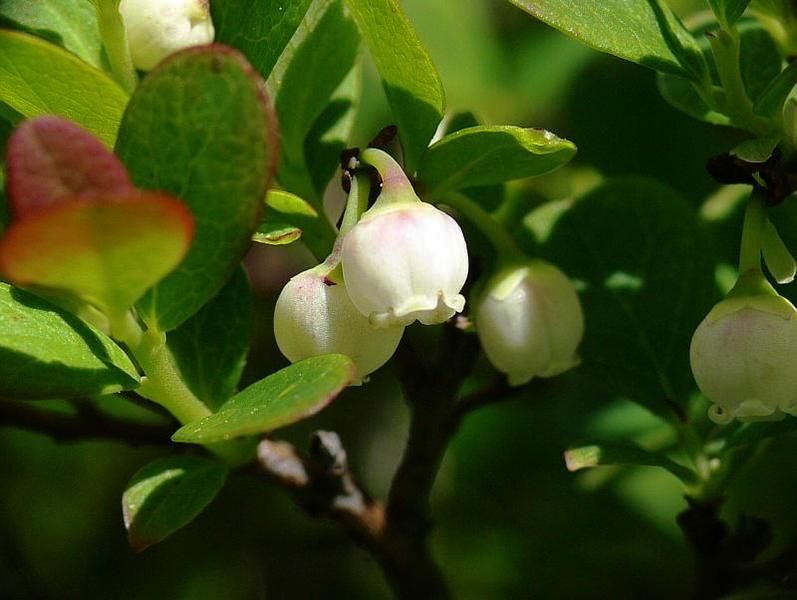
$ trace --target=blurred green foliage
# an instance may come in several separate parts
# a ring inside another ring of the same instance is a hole
[[[469,416],[447,454],[433,497],[433,549],[459,598],[666,599],[686,597],[693,588],[691,556],[675,523],[675,515],[686,507],[679,482],[662,470],[604,468],[576,475],[566,472],[561,451],[581,439],[634,437],[665,446],[667,433],[658,420],[632,403],[593,387],[579,369],[543,385],[532,386],[526,395]],[[0,437],[0,597],[113,599],[388,598],[378,566],[335,524],[309,518],[280,491],[248,472],[234,472],[219,497],[197,520],[165,542],[137,555],[128,550],[119,499],[131,473],[166,451],[101,442],[61,444],[39,435],[3,428]],[[543,180],[509,186],[530,208],[543,199],[567,199],[594,181],[594,174],[650,176],[679,191],[696,210],[717,187],[703,169],[708,158],[734,145],[733,132],[697,122],[671,108],[657,93],[654,72],[596,53],[544,26],[502,0],[403,0],[404,7],[440,71],[451,112],[471,109],[487,124],[511,123],[526,127],[543,127],[576,142],[580,152],[568,168]],[[369,491],[384,497],[406,436],[406,412],[391,372],[382,369],[365,387],[350,390],[320,414],[283,432],[286,439],[304,447],[311,431],[321,428],[340,432],[355,473]],[[794,458],[797,438],[787,437],[774,441],[734,483],[725,514],[732,522],[740,513],[772,519],[776,551],[796,534]],[[271,321],[277,290],[308,256],[295,249],[257,247],[250,261],[256,291],[256,336],[244,376],[247,384],[284,365],[273,340]],[[364,69],[364,97],[353,128],[352,145],[363,145],[390,121],[388,106],[372,64]],[[724,258],[733,265],[741,220],[739,210],[729,210],[727,216],[704,223]],[[795,248],[794,208],[783,206],[773,213],[787,244]],[[672,2],[682,17],[706,6],[697,0]],[[256,272],[263,262],[273,266],[270,279]]]

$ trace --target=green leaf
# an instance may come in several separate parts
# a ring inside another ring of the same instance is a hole
[[[132,549],[138,552],[163,540],[195,519],[216,496],[223,486],[227,475],[227,468],[216,460],[199,456],[173,456],[156,460],[139,470],[128,483],[122,498],[123,517]]]
[[[139,311],[150,326],[165,331],[176,328],[217,294],[241,259],[259,222],[259,213],[277,161],[277,129],[263,89],[263,81],[237,52],[222,46],[206,46],[185,50],[165,61],[145,78],[137,89],[124,116],[117,145],[118,154],[126,164],[135,184],[142,188],[163,190],[176,195],[189,205],[196,221],[196,235],[188,255],[178,268],[156,286],[139,304]]]
[[[306,231],[305,240],[313,250],[317,249],[322,252],[330,250],[323,241],[323,227],[317,211],[308,203],[294,194],[280,190],[270,190],[266,198],[266,215],[253,237],[254,241],[270,245],[282,245],[291,243],[299,239]]]
[[[42,37],[63,47],[94,67],[102,68],[102,43],[98,29],[95,10],[87,0],[39,0],[35,2],[28,0],[3,0],[0,4],[0,25],[14,29],[18,29]]]
[[[446,136],[430,147],[420,167],[419,175],[429,191],[430,197],[450,190],[501,183],[505,181],[545,174],[567,163],[576,153],[576,145],[547,131],[507,126],[478,126],[467,128]]]
[[[71,53],[31,35],[10,31],[0,31],[0,99],[27,118],[47,113],[59,115],[78,123],[109,146],[113,146],[128,96],[110,77],[79,59]]]
[[[317,118],[305,138],[304,153],[306,162],[317,196],[322,198],[332,175],[339,169],[341,151],[348,147],[354,123],[357,108],[362,91],[362,65],[358,62],[341,83],[332,95],[328,104]]]
[[[314,29],[308,33],[296,51],[284,74],[276,101],[276,108],[281,128],[282,158],[278,178],[284,188],[313,202],[316,209],[321,212],[321,195],[317,192],[305,154],[305,142],[313,124],[325,110],[333,94],[350,71],[357,57],[360,40],[356,25],[349,16],[344,14],[342,1],[332,2]]]
[[[266,433],[311,416],[322,409],[351,382],[355,374],[355,366],[347,356],[335,354],[306,359],[289,366],[253,384],[233,397],[221,407],[218,412],[199,421],[185,425],[172,436],[173,441],[203,444],[224,441],[238,437]]]
[[[781,139],[781,135],[774,135],[765,137],[757,137],[746,140],[732,149],[730,153],[744,161],[752,163],[763,163],[770,159]]]
[[[673,12],[659,0],[571,0],[510,0],[515,5],[548,24],[593,48],[659,71],[679,75],[700,83],[704,82],[707,72],[705,63],[694,39],[685,29]]]
[[[688,349],[693,331],[717,299],[713,276],[713,267],[695,214],[679,195],[655,181],[640,179],[618,179],[605,182],[558,215],[547,238],[540,240],[542,255],[582,284],[581,297],[585,313],[586,331],[580,350],[582,361],[579,371],[592,385],[634,401],[667,418],[673,418],[672,405],[685,403],[694,388],[689,362]]]
[[[797,83],[797,62],[791,62],[787,67],[768,83],[766,87],[762,90],[754,105],[754,112],[759,115],[768,117],[777,115],[782,109],[787,98]]]
[[[749,4],[751,0],[709,0],[710,6],[720,23],[722,23],[725,29],[740,19]]]
[[[34,295],[0,282],[0,397],[15,399],[67,398],[80,396],[109,394],[138,387],[138,373],[128,357],[114,342],[98,330],[77,317]]]
[[[568,470],[572,472],[587,468],[609,465],[635,465],[660,467],[668,471],[687,484],[693,484],[697,482],[697,476],[693,470],[673,461],[665,455],[650,451],[630,442],[600,442],[602,443],[569,449],[564,454]]]
[[[789,283],[793,281],[797,272],[797,263],[778,233],[775,227],[769,219],[767,219],[761,233],[761,247],[764,260],[768,269],[777,282],[781,284]]]
[[[422,43],[396,0],[345,0],[367,42],[370,52],[381,78],[403,147],[406,170],[411,173],[415,171],[444,113],[445,107],[444,90],[437,71],[428,52]]]
[[[197,313],[167,336],[168,347],[184,381],[194,394],[213,409],[219,406],[235,393],[244,366],[252,332],[253,318],[252,292],[245,270],[239,267],[231,278],[217,295]]]
[[[86,194],[49,206],[23,218],[15,219],[0,240],[0,272],[9,281],[15,284],[69,292],[105,312],[114,323],[152,286],[173,269],[184,257],[190,245],[194,228],[193,219],[183,203],[162,193],[133,191],[113,194]]]
[[[282,0],[260,0],[256,2],[242,2],[238,0],[213,0],[210,5],[212,18],[215,28],[215,42],[226,44],[241,51],[258,72],[265,78],[269,76],[275,64],[300,24],[312,0],[295,0],[286,3]]]

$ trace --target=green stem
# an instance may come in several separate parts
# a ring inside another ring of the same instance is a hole
[[[367,208],[370,189],[370,182],[369,178],[363,175],[355,175],[352,180],[351,187],[339,233],[339,238],[345,236],[356,224],[362,214]]]
[[[740,37],[737,28],[733,26],[728,30],[722,29],[708,37],[710,42],[721,84],[725,93],[724,106],[725,111],[737,125],[757,134],[767,134],[766,120],[756,116],[753,111],[753,104],[746,92],[740,69]]]
[[[456,192],[449,192],[442,198],[441,202],[455,209],[470,221],[489,239],[504,260],[526,260],[525,256],[514,240],[500,223],[489,213],[472,200],[463,194]]]
[[[199,420],[211,414],[210,409],[191,392],[180,377],[167,349],[165,335],[159,332],[144,331],[129,311],[123,318],[112,323],[112,335],[126,344],[144,372],[145,376],[140,387],[135,391],[140,395],[164,407],[176,417],[183,424]]]
[[[119,0],[99,0],[95,4],[99,29],[108,58],[113,76],[122,87],[128,92],[132,92],[135,88],[138,81],[136,72],[131,58],[124,26],[119,10]]]
[[[767,211],[765,203],[765,193],[762,188],[754,187],[746,209],[742,234],[739,263],[739,272],[740,276],[753,269],[760,270],[761,266],[761,241],[764,228],[767,218]]]

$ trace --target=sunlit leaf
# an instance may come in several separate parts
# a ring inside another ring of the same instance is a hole
[[[174,456],[159,459],[145,466],[135,474],[128,484],[122,498],[122,505],[124,520],[131,546],[137,552],[161,541],[189,523],[200,514],[215,497],[224,485],[228,469],[216,460],[199,456]]]
[[[355,366],[347,356],[333,354],[303,360],[287,367],[253,384],[233,397],[220,408],[218,412],[199,421],[185,425],[174,434],[173,441],[203,444],[224,441],[237,437],[266,433],[306,418],[320,411],[352,381],[355,373]]]

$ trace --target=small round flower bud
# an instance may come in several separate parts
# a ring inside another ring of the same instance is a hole
[[[352,303],[377,327],[408,325],[417,319],[424,324],[442,323],[464,308],[465,299],[460,293],[468,274],[468,253],[462,230],[452,217],[417,197],[409,181],[394,160],[380,150],[368,149],[361,154],[362,160],[376,167],[382,178],[382,190],[376,202],[344,238],[342,248],[342,264],[345,281]]]
[[[136,68],[149,71],[168,55],[187,47],[211,43],[215,33],[209,11],[208,0],[121,0],[119,8],[124,23],[132,60]]]
[[[780,419],[784,413],[797,414],[797,312],[791,303],[779,295],[762,279],[756,282],[763,290],[758,293],[732,293],[712,309],[696,330],[691,341],[690,360],[693,374],[700,390],[714,404],[709,410],[709,417],[717,423],[726,424],[735,418],[744,421]]]
[[[319,355],[337,353],[349,356],[357,366],[357,384],[389,360],[395,351],[402,336],[404,327],[377,329],[371,326],[366,318],[352,305],[344,285],[331,282],[324,273],[326,269],[315,268],[299,274],[292,278],[282,290],[276,304],[274,319],[274,332],[279,349],[292,362]]]
[[[534,260],[525,264],[508,267],[496,273],[486,285],[475,314],[477,334],[487,357],[497,370],[507,374],[509,384],[514,386],[525,384],[534,377],[549,377],[557,375],[577,365],[579,361],[576,351],[584,332],[584,318],[579,298],[571,282],[558,268],[544,261]]]

